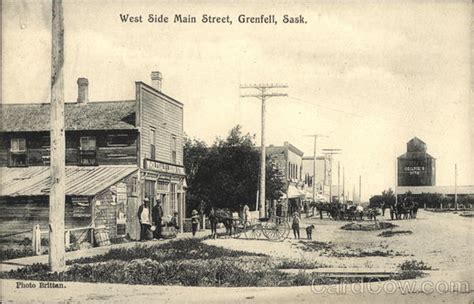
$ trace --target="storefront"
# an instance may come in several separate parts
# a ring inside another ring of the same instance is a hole
[[[150,202],[150,207],[154,206],[158,198],[161,202],[163,211],[163,216],[170,218],[176,211],[178,214],[178,220],[181,231],[182,232],[185,213],[185,189],[186,191],[185,171],[183,166],[158,161],[149,159],[145,159],[142,175],[144,180],[144,197],[148,198]]]

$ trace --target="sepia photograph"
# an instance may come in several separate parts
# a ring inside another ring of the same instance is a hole
[[[474,12],[471,0],[397,0],[393,1],[203,0],[6,0],[1,2],[0,203],[0,303],[466,303],[474,303]]]

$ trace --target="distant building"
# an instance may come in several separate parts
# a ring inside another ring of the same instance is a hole
[[[282,198],[282,215],[288,215],[295,211],[299,211],[306,194],[304,190],[303,161],[303,152],[288,142],[284,142],[284,146],[275,146],[271,145],[265,148],[267,157],[271,158],[281,171],[282,172],[286,191]]]
[[[427,153],[427,146],[420,138],[415,137],[407,143],[407,152],[397,158],[398,166],[398,186],[436,186],[436,159]]]
[[[324,195],[329,196],[329,161],[325,156],[321,156],[316,158],[316,178],[315,182],[316,186],[316,194]],[[314,156],[303,157],[303,171],[304,181],[306,188],[307,192],[310,193],[310,197],[312,198],[313,177],[314,165]]]

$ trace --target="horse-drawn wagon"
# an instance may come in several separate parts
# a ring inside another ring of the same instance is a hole
[[[224,223],[228,235],[234,238],[259,239],[266,239],[274,241],[282,241],[289,237],[290,229],[290,225],[288,221],[285,217],[272,216],[268,218],[259,218],[259,211],[252,211],[242,215],[236,212],[228,213],[230,212],[217,212],[216,214],[220,221]]]

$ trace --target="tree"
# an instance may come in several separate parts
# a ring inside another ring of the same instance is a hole
[[[184,151],[184,164],[186,173],[187,185],[188,185],[186,198],[188,217],[194,209],[200,209],[201,202],[207,200],[206,191],[196,178],[203,163],[207,158],[209,154],[209,149],[204,141],[196,139],[191,139],[186,136],[185,138]]]
[[[225,139],[217,138],[211,147],[207,147],[201,140],[185,140],[185,165],[188,183],[187,208],[188,212],[201,206],[207,212],[211,207],[218,208],[228,208],[235,211],[240,210],[245,203],[254,211],[256,207],[256,199],[260,161],[259,149],[255,146],[255,135],[243,134],[240,126],[236,125],[229,133]],[[267,199],[279,199],[284,186],[279,168],[272,162],[268,162],[266,169]]]

